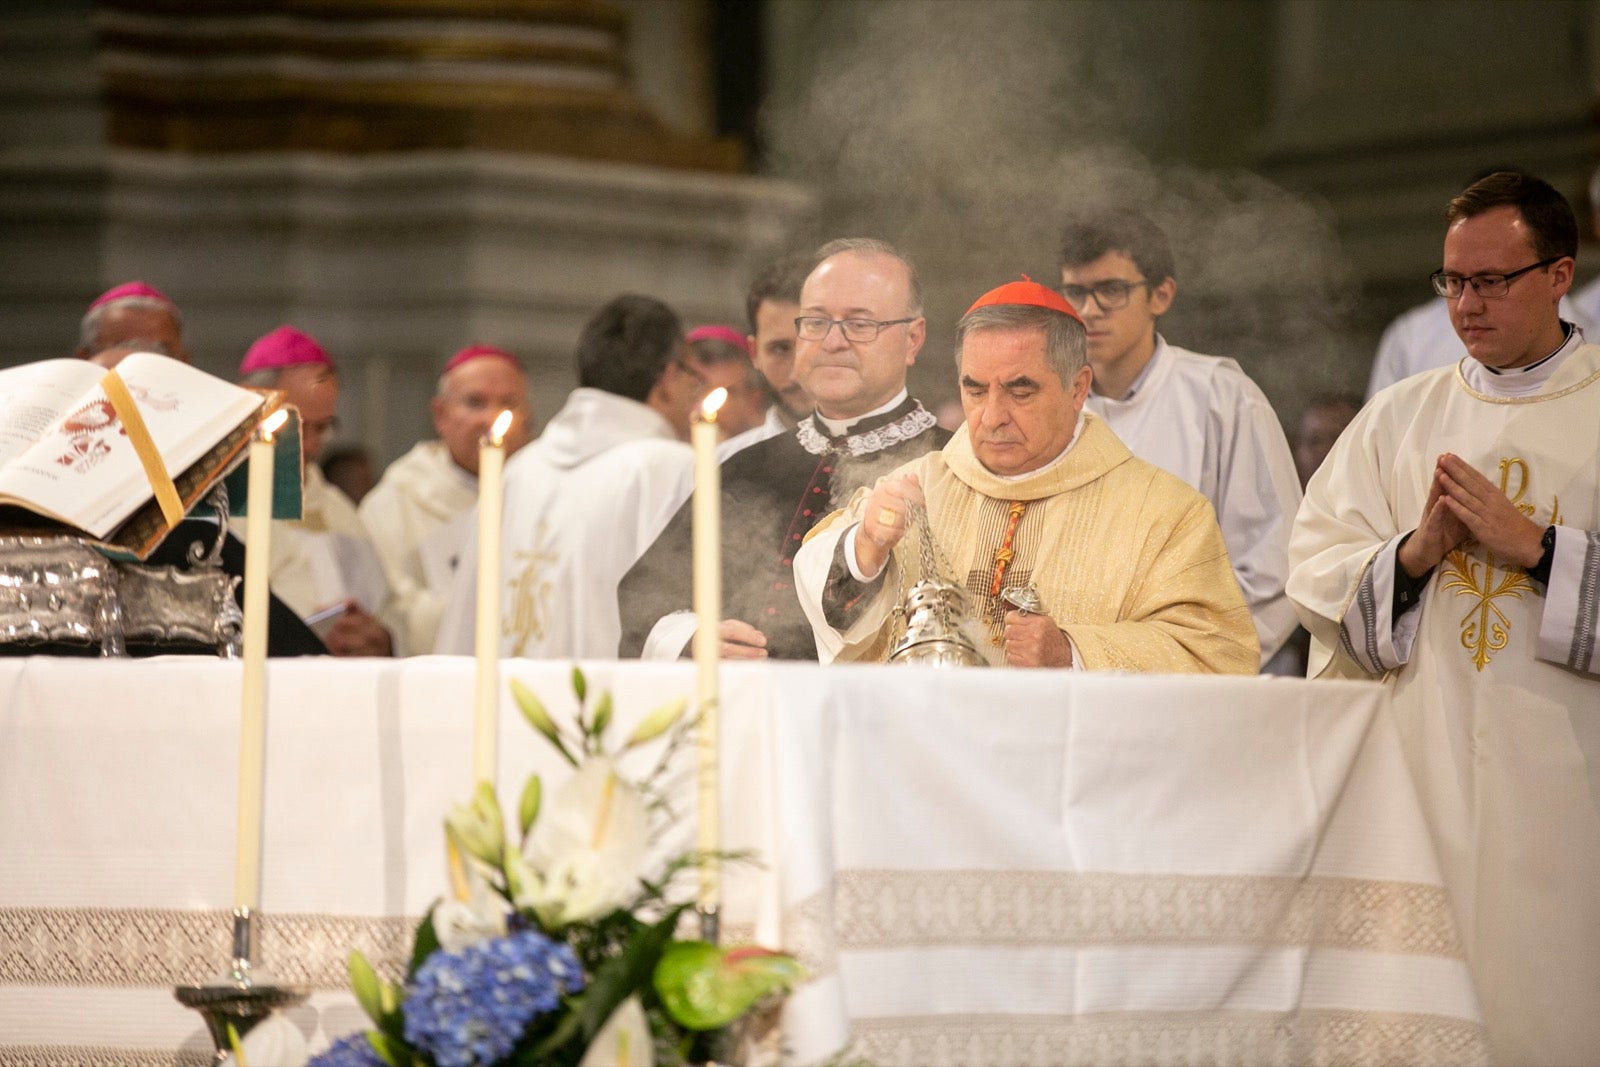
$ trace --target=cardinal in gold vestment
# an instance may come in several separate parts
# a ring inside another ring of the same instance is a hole
[[[1099,418],[1081,411],[1089,382],[1081,321],[1059,294],[1029,281],[1009,283],[979,299],[957,328],[960,383],[967,422],[942,450],[909,463],[820,525],[795,562],[796,584],[824,661],[883,661],[898,635],[895,608],[924,573],[924,557],[965,588],[995,661],[1020,666],[1072,666],[1080,669],[1255,674],[1260,663],[1257,637],[1209,502],[1186,483],[1134,457]],[[1045,615],[1011,611],[1001,598],[1006,589],[1028,586],[1038,592]],[[921,529],[932,535],[931,551],[924,551]]]

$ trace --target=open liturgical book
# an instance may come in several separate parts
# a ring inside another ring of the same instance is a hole
[[[155,483],[135,444],[143,435],[126,425],[118,407],[131,399],[185,513],[241,459],[267,398],[165,356],[141,353],[124,358],[113,372],[81,360],[50,360],[0,371],[0,527],[39,533],[41,527],[67,527],[62,532],[90,537],[111,555],[145,559],[172,529],[156,498]],[[126,399],[108,378],[114,373],[125,387]]]

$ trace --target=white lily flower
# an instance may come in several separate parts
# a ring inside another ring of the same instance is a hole
[[[600,916],[627,904],[638,891],[648,837],[648,807],[635,788],[618,776],[611,760],[601,755],[588,758],[571,778],[564,782],[545,806],[527,844],[526,859],[535,874],[517,897],[517,905],[533,908],[547,927],[556,928]]]
[[[469,878],[470,889],[467,900],[448,899],[437,905],[433,914],[435,933],[442,949],[454,953],[490,938],[504,936],[507,932],[507,906],[502,898],[492,892],[483,879],[474,872]]]
[[[496,867],[501,861],[505,842],[504,819],[492,785],[487,782],[480,782],[469,805],[452,804],[445,820],[446,829],[466,854]]]
[[[281,1013],[275,1011],[248,1032],[239,1042],[244,1067],[304,1067],[308,1059],[308,1043],[300,1030]],[[219,1067],[242,1067],[231,1052],[220,1061]]]
[[[616,1008],[585,1051],[578,1067],[654,1067],[653,1041],[646,1017],[638,996],[634,995],[627,998]]]

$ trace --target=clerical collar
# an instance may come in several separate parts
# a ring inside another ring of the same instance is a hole
[[[1572,323],[1562,320],[1561,324],[1563,328],[1563,341],[1550,353],[1538,360],[1522,367],[1504,369],[1485,366],[1485,370],[1492,374],[1499,375],[1521,375],[1532,372],[1554,358],[1558,354],[1569,344],[1578,328]]]
[[[999,475],[991,472],[992,476],[1002,483],[1010,483],[1032,478],[1048,472],[1066,459],[1081,436],[1084,423],[1084,416],[1081,409],[1078,414],[1072,438],[1057,456],[1043,466],[1024,473],[1012,475]]]
[[[1555,351],[1524,367],[1501,369],[1490,368],[1467,356],[1461,365],[1461,373],[1468,385],[1479,392],[1487,395],[1513,398],[1530,396],[1541,390],[1572,353],[1585,342],[1582,329],[1569,322],[1563,321],[1565,336],[1563,342]]]
[[[881,451],[922,434],[936,425],[935,417],[902,390],[892,402],[851,422],[826,419],[816,413],[799,423],[795,431],[798,442],[809,453],[820,456],[831,450],[844,451],[852,455],[862,455]]]
[[[875,417],[892,411],[908,400],[908,392],[903,387],[889,402],[851,420],[835,420],[822,415],[819,409],[814,413],[814,417],[828,436],[837,438],[845,435],[855,426]]]

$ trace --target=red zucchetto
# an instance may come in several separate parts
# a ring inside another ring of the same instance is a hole
[[[1027,305],[1043,307],[1062,312],[1081,322],[1081,317],[1066,299],[1054,290],[1035,282],[1023,275],[1020,280],[1007,283],[989,291],[977,299],[967,310],[967,314],[982,307],[1000,305]]]

